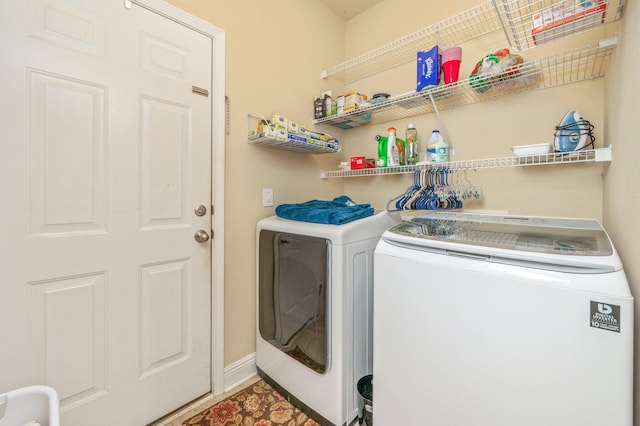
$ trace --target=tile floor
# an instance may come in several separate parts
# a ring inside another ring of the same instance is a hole
[[[239,384],[239,385],[220,395],[214,397],[210,395],[205,396],[170,414],[159,420],[150,424],[149,426],[181,426],[183,422],[203,410],[234,394],[248,386],[260,380],[260,377],[256,375]]]

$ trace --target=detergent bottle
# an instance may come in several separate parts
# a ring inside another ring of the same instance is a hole
[[[399,156],[399,152],[398,147],[396,141],[396,130],[393,126],[388,128],[387,147],[387,166],[389,167],[400,166]]]
[[[376,165],[378,167],[387,167],[387,145],[388,141],[386,136],[376,135],[376,140],[378,143],[378,159]]]

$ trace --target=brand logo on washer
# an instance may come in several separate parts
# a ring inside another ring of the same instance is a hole
[[[590,327],[616,332],[620,332],[620,306],[596,301],[590,301]]]
[[[609,315],[613,312],[613,308],[609,305],[601,303],[598,303],[597,308],[599,313],[603,314],[604,315]]]

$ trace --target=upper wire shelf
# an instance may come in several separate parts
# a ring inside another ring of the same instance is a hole
[[[530,60],[509,70],[505,73],[479,82],[468,78],[451,84],[392,97],[381,103],[358,108],[350,112],[314,120],[313,124],[329,124],[343,128],[351,128],[367,124],[380,123],[435,112],[436,104],[438,111],[480,102],[514,93],[554,87],[577,82],[599,78],[605,75],[607,61],[615,49],[616,37],[548,57]]]
[[[348,84],[375,74],[415,60],[417,51],[430,49],[436,44],[444,47],[457,45],[502,28],[512,49],[518,51],[528,50],[538,45],[579,33],[601,25],[617,21],[622,14],[624,0],[490,0],[458,14],[412,33],[321,72],[321,78],[335,77]]]
[[[463,12],[407,35],[345,62],[322,71],[321,78],[336,77],[348,83],[373,75],[383,70],[389,69],[415,60],[417,51],[429,49],[436,44],[449,46],[476,38],[502,28],[501,22],[496,14],[494,5],[489,1]]]
[[[426,163],[416,165],[350,170],[321,171],[320,177],[324,179],[330,178],[403,174],[413,173],[418,170],[426,170],[438,168],[453,170],[467,170],[512,167],[531,166],[593,162],[612,162],[612,145],[608,147],[568,152],[506,157],[484,159],[462,160],[443,163]]]
[[[524,51],[534,48],[538,45],[553,41],[586,31],[596,27],[614,22],[620,19],[622,15],[624,0],[503,0],[499,4],[497,0],[493,0],[500,11],[507,37],[512,48],[519,51]]]

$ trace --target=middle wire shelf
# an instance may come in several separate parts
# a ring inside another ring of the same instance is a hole
[[[477,103],[511,94],[554,87],[604,77],[608,60],[614,51],[617,42],[615,37],[601,41],[552,56],[527,61],[503,74],[480,81],[468,78],[454,83],[392,97],[383,102],[341,114],[313,120],[313,124],[328,124],[347,129],[368,124],[382,123],[394,120],[435,112],[434,103],[440,111],[465,105]]]
[[[427,163],[415,165],[390,167],[349,170],[321,171],[319,176],[323,179],[330,178],[406,174],[421,170],[426,170],[440,168],[452,170],[467,170],[497,168],[529,166],[534,166],[591,162],[610,162],[612,158],[612,145],[608,147],[568,152],[557,152],[546,154],[494,158],[486,159],[464,160],[441,163]]]

